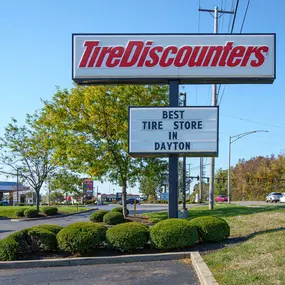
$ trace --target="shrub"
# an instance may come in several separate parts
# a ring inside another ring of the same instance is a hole
[[[21,203],[20,201],[19,206],[24,206],[25,205],[22,201]]]
[[[114,208],[110,211],[113,212],[118,212],[122,214],[123,214],[123,207],[118,207]],[[129,214],[129,210],[127,209],[126,208],[127,212],[127,217]]]
[[[83,202],[85,203],[83,204],[89,205],[90,204],[94,204],[94,200],[87,200]]]
[[[15,213],[17,217],[24,217],[24,211],[28,209],[27,208],[24,208],[17,210]]]
[[[43,225],[39,225],[38,227],[49,231],[55,234],[56,235],[57,235],[59,231],[63,229],[63,227],[59,225],[53,224],[41,224]]]
[[[1,200],[0,202],[0,206],[3,206],[3,202]]]
[[[90,216],[90,221],[95,222],[103,222],[103,219],[104,215],[108,213],[108,211],[106,210],[101,210],[93,212]]]
[[[17,242],[18,244],[17,253],[17,257],[24,257],[30,254],[31,254],[32,250],[31,245],[31,241],[29,235],[27,234],[28,230],[29,229],[24,229],[19,231],[18,231],[8,236],[7,238],[11,238]]]
[[[41,210],[45,215],[49,216],[56,215],[58,211],[58,208],[54,207],[42,207]]]
[[[230,233],[230,228],[227,222],[223,219],[211,216],[203,216],[205,217],[200,217],[192,219],[189,223],[194,226],[198,228],[199,239],[202,241],[209,241],[218,242],[223,240],[229,237]]]
[[[112,211],[104,215],[103,220],[104,223],[110,225],[114,225],[118,224],[123,223],[125,222],[123,214],[119,212]]]
[[[0,241],[0,260],[3,261],[9,261],[17,259],[18,255],[18,251],[19,245],[13,238],[8,237],[1,240]]]
[[[30,239],[31,243],[31,250],[34,251],[52,251],[56,249],[57,247],[57,242],[56,235],[52,232],[46,229],[44,229],[38,226],[36,226],[29,229],[28,229],[27,233]]]
[[[34,218],[38,216],[38,210],[34,209],[26,209],[24,212],[24,216],[28,218]]]
[[[70,225],[61,230],[57,235],[57,239],[59,247],[63,250],[73,253],[78,253],[83,254],[91,251],[95,249],[101,244],[105,241],[106,235],[106,229],[103,225],[97,224],[90,222],[79,222]]]
[[[181,219],[169,219],[160,222],[156,224],[151,228],[150,233],[150,237],[152,245],[157,248],[162,249],[180,249],[191,246],[198,240],[197,228],[189,224],[189,222],[185,220]]]
[[[117,225],[107,230],[106,237],[108,244],[112,247],[121,251],[135,250],[136,249],[143,248],[146,244],[149,238],[149,230],[147,226],[137,222],[129,222],[131,223],[121,224]]]

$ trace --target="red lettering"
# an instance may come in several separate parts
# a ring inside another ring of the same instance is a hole
[[[174,65],[177,67],[182,67],[186,65],[189,60],[190,56],[192,52],[192,47],[188,46],[182,46],[179,50],[176,57],[174,61]]]
[[[212,60],[211,65],[212,66],[216,66],[219,60],[223,50],[223,47],[221,46],[211,46],[207,54],[203,63],[203,66],[209,66],[210,61]],[[213,55],[214,53],[215,53],[214,58]],[[213,59],[212,58],[213,56]]]
[[[97,67],[101,67],[106,55],[106,54],[111,53],[109,52],[113,49],[110,47],[104,47],[102,48],[97,61],[95,66]]]
[[[201,46],[196,46],[194,49],[189,61],[188,66],[191,67],[197,66],[201,66],[207,51],[209,47],[205,46],[204,45],[201,49]],[[198,54],[198,58],[197,60],[197,56]]]
[[[267,46],[262,46],[258,48],[257,47],[255,54],[256,60],[252,60],[250,64],[253,67],[258,67],[262,65],[264,63],[265,57],[263,53],[268,53],[269,49]]]
[[[79,67],[86,67],[88,61],[90,57],[92,51],[94,47],[96,47],[99,43],[99,41],[85,41],[84,46],[86,47],[83,55],[79,64]]]
[[[121,58],[124,52],[124,47],[120,46],[119,46],[111,49],[109,57],[108,57],[106,62],[106,66],[112,68],[112,67],[116,67],[120,62],[120,58]]]
[[[243,57],[246,50],[246,48],[242,46],[236,46],[238,47],[234,47],[229,56],[227,61],[227,65],[230,67],[234,67],[239,65]]]
[[[125,52],[123,56],[122,60],[120,64],[120,67],[129,67],[134,66],[136,62],[137,62],[142,49],[144,45],[143,41],[129,41],[126,48],[125,47]]]
[[[170,46],[166,47],[161,57],[159,64],[162,67],[167,67],[171,66],[174,60],[174,58],[169,58],[170,53],[172,54],[176,54],[178,50],[178,48],[174,46]]]
[[[83,45],[85,48],[79,64],[80,68],[99,68],[104,65],[109,68],[118,67],[153,67],[158,65],[163,68],[171,67],[185,67],[188,63],[188,67],[214,67],[218,66],[222,67],[226,66],[230,67],[234,67],[238,66],[245,67],[249,65],[252,67],[258,67],[264,64],[265,58],[265,54],[269,52],[269,46],[243,46],[241,45],[233,47],[233,42],[228,42],[223,46],[181,46],[179,47],[172,45],[164,47],[159,45],[152,47],[154,41],[142,41],[137,40],[133,41],[129,41],[126,46],[107,46],[99,47],[99,41],[85,41]]]
[[[246,49],[246,54],[245,54],[241,63],[241,66],[247,66],[249,60],[252,54],[255,54],[255,51],[257,47],[252,46],[248,46],[247,51]]]
[[[233,42],[227,42],[223,49],[223,53],[221,57],[218,65],[220,66],[224,66],[226,65],[226,61],[229,53],[232,48],[233,44]]]
[[[140,58],[137,66],[140,67],[144,66],[145,61],[149,51],[153,42],[152,41],[148,41],[147,43],[146,41],[146,47],[143,49],[142,54]]]
[[[159,60],[159,55],[156,53],[159,52],[159,53],[163,51],[163,47],[161,46],[156,46],[154,47],[150,50],[149,55],[151,59],[152,60],[146,60],[145,62],[145,66],[148,67],[153,67],[158,64]]]
[[[92,54],[91,58],[89,62],[88,67],[94,67],[94,64],[99,52],[101,49],[101,47],[95,47],[95,48]]]

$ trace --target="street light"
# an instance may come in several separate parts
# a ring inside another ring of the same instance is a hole
[[[228,158],[229,162],[228,169],[228,203],[230,203],[230,169],[231,165],[230,161],[231,157],[231,144],[245,136],[255,133],[260,132],[269,132],[265,130],[254,130],[256,131],[251,131],[239,134],[234,136],[230,136],[229,139],[229,149]]]

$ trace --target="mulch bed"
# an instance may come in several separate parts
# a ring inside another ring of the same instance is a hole
[[[126,222],[139,222],[147,225],[151,225],[154,224],[150,221],[149,221],[147,217],[139,216],[129,216],[126,218]]]

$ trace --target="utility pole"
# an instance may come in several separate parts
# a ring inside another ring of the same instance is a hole
[[[188,214],[186,206],[186,157],[184,154],[183,159],[183,167],[182,165],[183,171],[183,203],[183,214],[185,218],[188,217]],[[182,101],[184,108],[186,105],[186,91],[185,93],[181,93],[178,95],[183,96],[183,101]]]
[[[210,160],[210,176],[209,195],[209,208],[211,211],[214,207],[214,185],[215,165],[215,158],[212,157]],[[219,13],[224,14],[233,14],[236,12],[232,11],[219,10],[218,7],[215,7],[214,10],[204,9],[199,8],[199,12],[208,12],[213,16],[214,20],[214,34],[218,34],[218,25]],[[216,106],[217,104],[217,88],[216,84],[212,84],[212,106]],[[214,13],[214,16],[211,14]]]
[[[200,176],[199,191],[199,201],[202,202],[203,200],[203,178],[204,174],[203,176],[204,168],[203,163],[203,159],[201,156],[200,161]]]
[[[17,168],[17,206],[19,206],[19,168]]]

